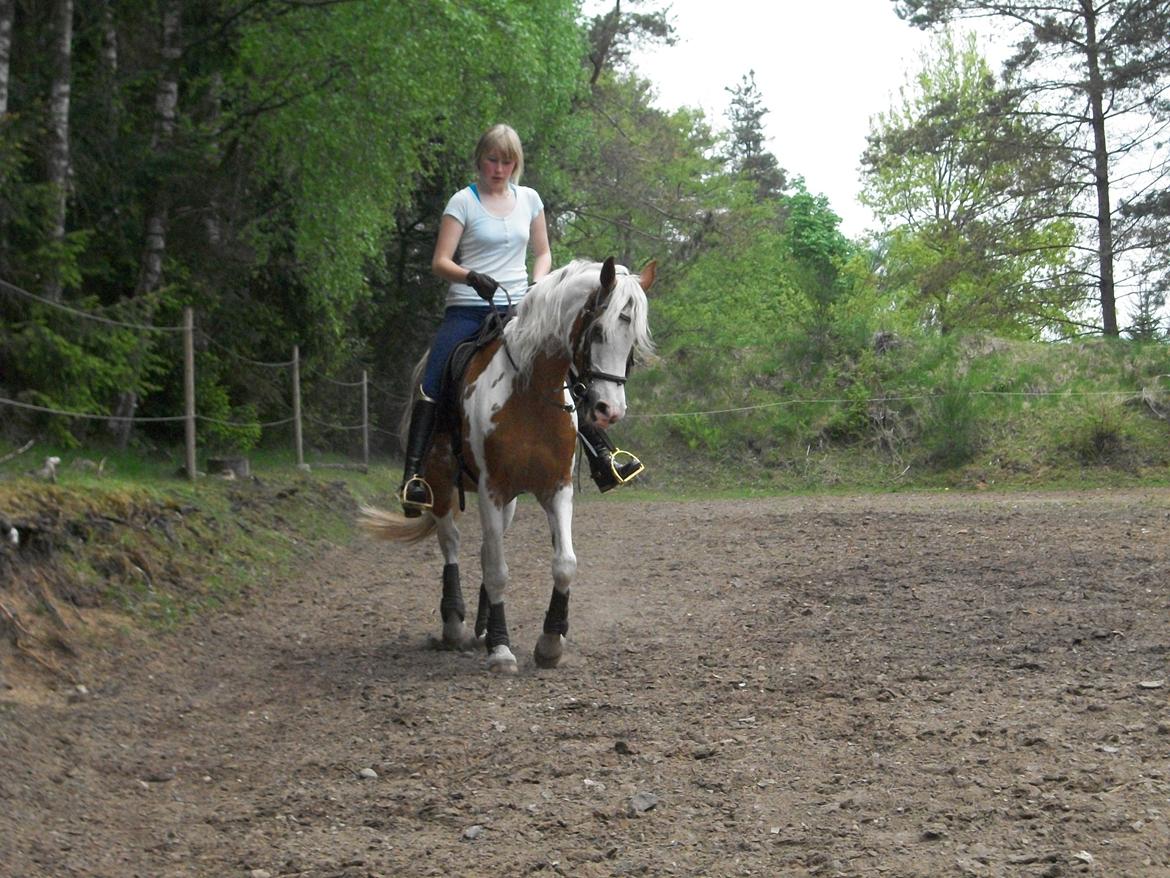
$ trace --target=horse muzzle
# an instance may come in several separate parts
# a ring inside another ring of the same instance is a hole
[[[625,411],[624,403],[617,403],[605,400],[597,400],[589,407],[588,414],[589,420],[597,427],[604,430],[608,429],[624,417]]]

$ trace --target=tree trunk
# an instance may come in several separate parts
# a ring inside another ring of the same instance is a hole
[[[598,42],[590,54],[590,61],[593,68],[590,79],[590,85],[595,85],[605,67],[611,47],[619,29],[621,20],[621,0],[616,0],[614,7],[605,17],[603,29],[598,36]]]
[[[177,116],[178,94],[178,60],[181,54],[180,40],[181,0],[164,0],[162,11],[162,66],[155,96],[155,123],[151,146],[156,155],[168,151],[173,142]],[[140,295],[156,291],[161,284],[163,259],[165,254],[169,201],[159,180],[155,189],[149,194],[147,211],[143,254],[136,294]]]
[[[1096,14],[1092,0],[1081,0],[1086,27],[1085,49],[1088,71],[1088,94],[1091,113],[1097,216],[1099,280],[1100,297],[1104,335],[1115,337],[1119,335],[1116,313],[1114,270],[1114,251],[1110,196],[1110,174],[1104,111],[1104,83],[1101,75]]]
[[[100,63],[106,119],[111,137],[116,135],[118,120],[116,96],[117,92],[118,52],[118,35],[114,11],[114,0],[101,0],[101,30]]]
[[[219,132],[222,122],[223,95],[225,90],[224,78],[221,72],[215,71],[210,78],[207,100],[207,114],[206,125],[214,133],[208,144],[208,153],[213,156],[217,165],[222,161],[222,151],[219,139]],[[204,221],[204,225],[209,245],[213,248],[218,248],[224,241],[223,224],[220,201],[217,188],[212,190],[209,196]]]
[[[182,0],[164,0],[161,4],[161,26],[160,73],[155,95],[155,118],[151,149],[157,155],[165,153],[172,148],[177,121],[179,62],[181,56],[180,35]],[[139,275],[135,290],[136,297],[157,291],[162,283],[169,209],[170,205],[165,180],[154,180],[147,198],[143,248]],[[124,449],[128,444],[138,400],[136,389],[131,388],[121,394],[116,407],[116,419],[109,423],[119,448]]]
[[[48,179],[54,194],[49,241],[57,245],[64,242],[70,172],[69,127],[70,115],[73,0],[56,0],[54,7],[53,71],[49,110]],[[59,272],[54,270],[46,280],[44,290],[46,298],[52,301],[61,301],[62,285]]]
[[[0,0],[0,120],[8,112],[8,93],[12,32],[15,7],[15,0]]]

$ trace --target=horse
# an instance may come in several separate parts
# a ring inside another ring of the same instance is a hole
[[[609,258],[603,264],[577,260],[547,275],[530,288],[500,336],[474,354],[463,376],[451,429],[438,428],[425,461],[425,475],[433,491],[433,507],[416,519],[366,506],[361,509],[360,525],[375,538],[414,543],[436,532],[444,561],[440,610],[443,646],[466,650],[482,640],[488,652],[487,669],[501,674],[517,673],[517,660],[510,647],[504,601],[508,578],[503,542],[521,493],[531,493],[547,514],[552,541],[552,596],[533,655],[537,667],[554,669],[562,658],[568,627],[568,601],[578,566],[572,543],[573,475],[579,416],[605,430],[626,415],[625,385],[631,363],[653,353],[646,294],[656,279],[656,264],[651,261],[637,277]],[[474,633],[467,630],[458,563],[460,536],[456,521],[464,490],[476,491],[482,528],[481,564],[483,576]]]

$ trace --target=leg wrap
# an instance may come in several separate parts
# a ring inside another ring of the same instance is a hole
[[[487,629],[486,645],[489,652],[499,645],[510,646],[505,615],[504,601],[490,605],[490,610]]]
[[[443,588],[440,606],[440,615],[444,623],[450,621],[453,617],[461,622],[464,620],[466,611],[460,583],[459,567],[457,563],[445,564],[443,571]]]
[[[479,595],[475,628],[475,635],[477,638],[483,636],[488,626],[490,607],[489,599],[485,587],[481,584]]]
[[[543,632],[547,634],[556,634],[567,636],[569,630],[568,613],[569,591],[562,593],[554,589],[544,621]]]

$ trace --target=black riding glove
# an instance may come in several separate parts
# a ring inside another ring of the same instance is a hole
[[[495,290],[499,287],[498,282],[490,276],[473,271],[469,271],[465,283],[473,288],[482,299],[491,304]]]

